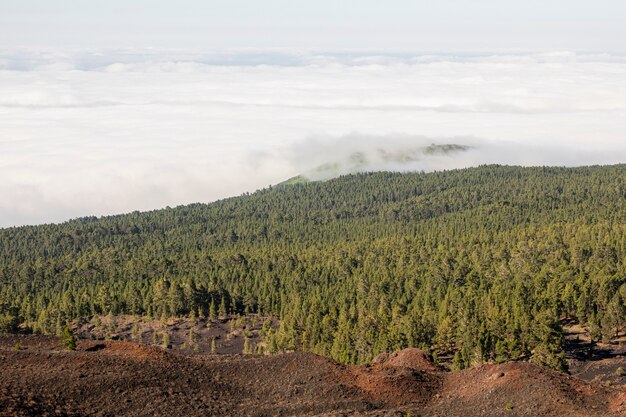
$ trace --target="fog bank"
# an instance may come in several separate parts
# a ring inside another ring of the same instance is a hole
[[[212,200],[262,188],[302,173],[320,179],[345,173],[371,170],[430,171],[491,163],[525,165],[580,165],[626,163],[626,59],[622,56],[562,52],[535,54],[437,55],[332,54],[275,51],[58,50],[54,51],[0,50],[0,201],[0,227],[61,221],[77,216],[110,214]],[[450,152],[427,152],[431,144],[463,146]]]

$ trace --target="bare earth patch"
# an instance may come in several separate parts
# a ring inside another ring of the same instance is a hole
[[[411,349],[382,357],[370,366],[344,366],[314,354],[298,352],[270,356],[250,355],[187,355],[128,342],[81,340],[76,351],[64,351],[56,338],[29,335],[0,335],[0,416],[125,415],[133,416],[172,415],[199,416],[207,415],[258,416],[291,415],[334,415],[461,416],[623,416],[626,412],[626,395],[623,389],[590,383],[526,363],[490,364],[459,372],[447,372],[432,364],[422,351]]]

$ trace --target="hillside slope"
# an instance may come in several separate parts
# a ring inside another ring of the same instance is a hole
[[[0,331],[19,326],[48,334],[57,332],[72,319],[97,315],[135,314],[157,318],[255,313],[280,319],[280,328],[264,327],[265,350],[308,350],[347,363],[367,363],[380,353],[415,346],[454,360],[457,369],[487,360],[531,359],[540,364],[564,370],[562,317],[572,318],[588,328],[594,339],[609,342],[624,332],[626,312],[626,165],[599,167],[565,168],[530,168],[491,166],[424,174],[374,173],[344,176],[334,180],[268,188],[255,193],[212,203],[101,218],[82,218],[62,224],[0,229]]]

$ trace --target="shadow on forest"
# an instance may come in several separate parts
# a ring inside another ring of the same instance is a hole
[[[567,358],[583,361],[595,361],[614,358],[625,355],[618,351],[620,350],[612,347],[607,348],[598,346],[597,344],[588,342],[577,338],[566,338],[565,349]],[[570,333],[565,336],[574,336],[576,334]]]

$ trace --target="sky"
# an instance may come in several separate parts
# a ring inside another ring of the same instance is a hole
[[[259,189],[302,173],[314,179],[363,170],[429,171],[493,163],[525,165],[578,165],[626,162],[626,5],[618,1],[494,1],[490,0],[398,1],[181,1],[0,0],[0,227],[57,222],[80,216],[104,215],[210,201]],[[430,144],[466,145],[466,150],[443,155],[424,152]],[[334,167],[331,174],[316,169],[322,165]]]
[[[547,50],[554,49],[607,51],[624,50],[626,6],[622,0],[433,0],[319,0],[313,1],[291,0],[59,0],[0,0],[0,38],[5,45],[112,47],[142,46],[148,47],[260,48],[382,49],[407,50],[429,52],[472,50]]]

